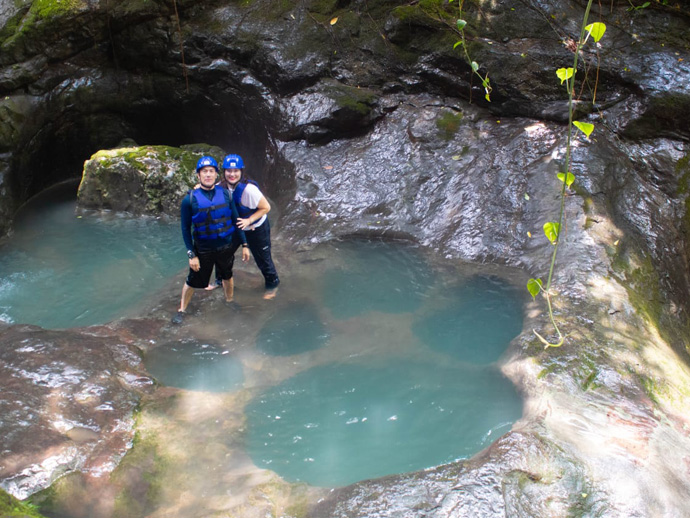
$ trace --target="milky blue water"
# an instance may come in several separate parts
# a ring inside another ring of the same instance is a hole
[[[375,477],[417,470],[469,457],[509,430],[512,423],[521,416],[521,402],[512,385],[493,367],[480,368],[448,362],[444,364],[422,359],[379,358],[360,363],[330,364],[308,370],[267,391],[253,401],[246,410],[249,423],[248,449],[256,465],[276,471],[288,480],[329,487],[340,486]]]
[[[476,275],[463,282],[450,284],[446,292],[440,295],[439,303],[421,312],[415,319],[412,328],[421,341],[431,348],[463,361],[479,364],[495,362],[505,350],[506,344],[522,330],[522,305],[518,303],[523,293],[517,288],[494,276]]]
[[[500,373],[497,362],[512,339],[522,331],[524,291],[494,274],[471,272],[431,260],[422,250],[397,244],[358,242],[322,244],[326,265],[310,267],[314,303],[303,313],[288,303],[265,324],[258,337],[269,334],[274,340],[261,350],[267,355],[290,356],[291,361],[299,363],[306,350],[312,359],[316,351],[328,358],[277,384],[265,388],[247,405],[248,451],[258,466],[273,470],[289,480],[329,487],[341,486],[369,478],[422,469],[472,456],[511,428],[522,412],[522,403],[512,384]],[[289,322],[289,332],[275,333],[276,321]]]
[[[0,243],[0,319],[6,322],[35,324],[47,328],[64,328],[101,324],[128,314],[135,314],[145,300],[185,266],[183,241],[180,236],[179,223],[148,218],[135,218],[109,213],[86,213],[80,217],[75,213],[77,184],[69,183],[49,189],[26,204],[18,214],[13,236]]]
[[[159,383],[184,390],[221,393],[248,391],[245,438],[247,452],[258,467],[270,469],[286,479],[330,488],[382,475],[422,469],[474,455],[510,428],[522,414],[522,403],[512,384],[502,376],[497,363],[511,341],[522,329],[524,290],[515,288],[509,273],[488,273],[443,260],[421,249],[395,243],[356,241],[328,243],[289,257],[276,256],[282,282],[277,298],[272,302],[261,301],[261,280],[253,264],[238,265],[236,298],[243,310],[234,313],[222,304],[220,290],[195,295],[183,327],[171,328],[143,357],[146,367]],[[0,245],[0,313],[5,321],[61,328],[103,323],[127,315],[136,315],[157,291],[177,276],[183,283],[185,261],[178,223],[104,213],[75,213],[75,185],[56,188],[29,203],[18,219],[14,236]]]
[[[261,329],[255,341],[258,349],[270,355],[283,356],[298,354],[317,349],[325,345],[330,337],[325,325],[320,318],[316,305],[301,302],[282,309],[274,314]]]
[[[146,355],[145,362],[148,371],[161,384],[188,390],[211,392],[225,392],[239,389],[243,385],[244,377],[242,364],[235,356],[218,344],[191,339],[160,343]]]

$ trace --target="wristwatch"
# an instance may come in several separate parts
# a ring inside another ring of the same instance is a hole
[[[244,248],[248,248],[248,244],[242,244],[243,249]]]
[[[196,255],[193,250],[188,250],[187,253],[189,259],[192,259],[197,256]]]

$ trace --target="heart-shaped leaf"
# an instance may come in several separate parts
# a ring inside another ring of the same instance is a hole
[[[594,125],[590,123],[582,122],[578,121],[574,121],[573,123],[578,129],[584,133],[587,138],[589,138],[590,134],[592,133],[594,129]]]
[[[548,222],[543,225],[544,232],[547,238],[554,245],[557,243],[560,229],[560,224],[556,222]]]
[[[527,283],[527,288],[530,294],[532,295],[533,299],[538,295],[542,288],[542,281],[539,279],[530,278],[528,282]]]
[[[596,43],[603,37],[606,30],[606,26],[604,23],[596,22],[586,26],[585,28],[592,37]]]
[[[557,175],[558,179],[565,183],[568,188],[571,186],[575,179],[574,175],[570,172],[567,173],[567,176],[565,173],[559,172],[561,173],[557,173]]]
[[[457,28],[462,31],[466,25],[467,23],[465,20],[459,19],[457,21]]]
[[[561,68],[556,71],[556,73],[559,79],[561,79],[561,84],[568,79],[572,77],[574,68],[570,67],[568,68]]]

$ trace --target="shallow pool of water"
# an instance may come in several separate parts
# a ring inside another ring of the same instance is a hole
[[[330,364],[307,370],[268,390],[253,401],[246,410],[249,423],[248,450],[257,465],[274,470],[290,481],[301,481],[318,486],[335,487],[390,474],[413,471],[469,457],[509,430],[511,424],[521,416],[521,403],[511,384],[494,367],[479,368],[452,362],[441,365],[432,360],[406,358],[368,359],[355,364]]]
[[[80,216],[76,212],[76,184],[70,183],[51,188],[28,202],[19,212],[12,237],[5,239],[0,246],[0,320],[11,323],[27,323],[55,329],[101,324],[125,315],[134,315],[149,295],[159,289],[176,273],[185,267],[184,248],[179,229],[179,223],[151,218],[134,218],[118,214],[89,212]]]
[[[211,423],[228,423],[228,415],[242,416],[242,449],[258,467],[272,470],[289,481],[302,481],[316,486],[333,487],[388,474],[422,469],[473,455],[511,427],[522,411],[522,404],[511,383],[502,376],[496,362],[522,327],[524,290],[514,288],[507,273],[441,260],[421,249],[397,243],[354,241],[326,243],[313,249],[276,258],[282,281],[276,300],[261,300],[261,278],[253,264],[236,265],[236,298],[242,311],[233,311],[223,304],[221,290],[195,294],[183,327],[166,327],[145,356],[145,365],[159,383],[193,394],[214,393],[220,398],[207,412],[204,433],[216,433]],[[0,258],[0,308],[3,320],[59,328],[96,324],[136,313],[172,279],[184,280],[184,254],[178,223],[104,213],[75,214],[74,186],[61,186],[30,202],[20,214],[14,236],[3,243]],[[222,406],[223,394],[237,394],[233,408]],[[169,427],[181,426],[172,417]]]
[[[418,470],[472,456],[506,431],[522,414],[522,404],[511,383],[501,375],[496,363],[512,339],[522,331],[524,297],[521,291],[498,275],[454,267],[431,259],[423,250],[398,244],[356,241],[321,245],[304,258],[304,273],[309,279],[294,278],[300,287],[299,293],[284,293],[257,334],[260,354],[276,358],[275,371],[299,369],[294,375],[277,375],[277,383],[266,383],[245,409],[248,421],[247,448],[256,465],[274,470],[288,480],[332,487],[389,474]]]
[[[241,362],[227,350],[216,344],[190,339],[161,343],[146,355],[145,363],[148,371],[163,385],[189,390],[209,392],[222,392],[235,390],[241,387],[244,381],[243,368]]]

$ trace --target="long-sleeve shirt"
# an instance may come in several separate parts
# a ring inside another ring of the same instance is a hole
[[[194,240],[192,231],[193,227],[192,220],[193,215],[198,211],[198,204],[190,190],[190,193],[184,197],[181,203],[181,225],[182,235],[186,249],[202,253],[206,251],[211,251],[232,243],[233,238],[238,238],[242,244],[246,244],[246,237],[244,231],[235,226],[234,232],[228,236],[214,239],[204,239]],[[235,204],[227,190],[223,188],[223,194],[226,201],[229,205],[232,213],[232,218],[235,225],[239,216]],[[199,189],[211,201],[214,195],[214,190]]]

